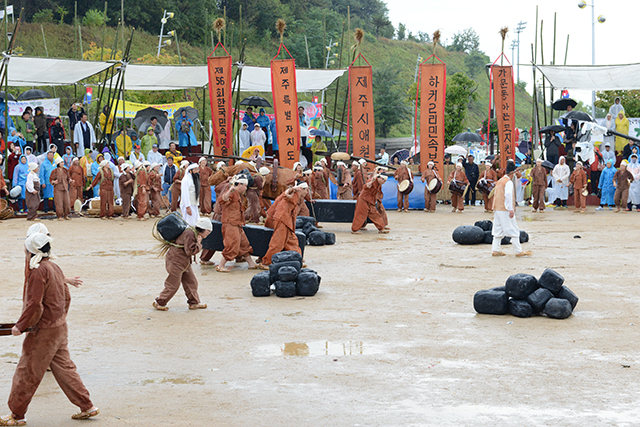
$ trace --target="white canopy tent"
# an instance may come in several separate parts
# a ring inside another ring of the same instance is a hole
[[[81,61],[64,59],[36,58],[13,56],[8,61],[9,64],[8,69],[8,86],[54,86],[73,85],[105,70],[114,65],[115,63],[90,61]]]
[[[560,89],[587,90],[595,90],[599,91],[610,90],[629,90],[640,89],[640,80],[637,75],[640,75],[640,64],[629,64],[625,65],[585,66],[565,66],[535,65],[554,87]]]
[[[296,69],[296,83],[298,92],[318,92],[324,90],[335,80],[344,74],[348,70],[344,69],[318,70],[307,69]],[[265,67],[243,66],[240,87],[240,91],[251,92],[271,92],[271,71],[269,67]]]

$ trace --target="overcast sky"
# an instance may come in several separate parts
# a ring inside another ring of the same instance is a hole
[[[564,60],[567,35],[570,34],[567,61],[567,65],[591,65],[591,37],[592,27],[591,13],[592,7],[588,6],[583,9],[578,8],[578,0],[541,0],[530,2],[518,0],[460,0],[444,1],[386,0],[390,17],[395,29],[401,21],[414,34],[421,31],[431,34],[438,29],[442,32],[442,38],[451,40],[455,33],[470,27],[480,35],[480,49],[490,57],[492,62],[499,56],[501,48],[500,27],[507,26],[509,30],[505,44],[505,53],[511,62],[511,42],[518,37],[515,32],[518,22],[526,22],[526,28],[520,35],[520,64],[531,64],[531,45],[535,40],[536,4],[538,8],[538,20],[544,20],[543,35],[545,64],[550,64],[553,52],[553,31],[554,13],[557,13],[556,64],[563,64]],[[585,0],[590,5],[595,4],[595,16],[604,15],[607,22],[595,24],[595,65],[640,63],[640,50],[636,42],[640,28],[638,17],[640,13],[640,0]],[[531,67],[520,66],[520,79],[527,82],[527,89],[531,94],[532,84]],[[571,96],[591,105],[591,91],[572,91]],[[540,30],[538,36],[538,62],[540,62]],[[514,54],[517,60],[517,49]]]

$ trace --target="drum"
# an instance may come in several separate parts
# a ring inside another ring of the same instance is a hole
[[[451,181],[449,189],[450,189],[451,193],[454,193],[462,197],[466,189],[467,185],[466,185],[454,180],[455,181]]]
[[[408,180],[404,180],[398,184],[398,190],[401,194],[402,193],[406,192],[409,187],[410,183],[410,181]]]
[[[438,193],[439,191],[442,187],[442,181],[438,180],[437,178],[434,178],[428,183],[427,187],[427,191],[428,189],[429,193],[434,194]]]
[[[476,186],[477,190],[487,195],[490,194],[495,185],[494,183],[489,181],[485,179],[480,179],[482,180],[479,180]]]

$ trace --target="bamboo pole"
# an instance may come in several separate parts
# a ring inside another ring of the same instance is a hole
[[[101,52],[100,61],[103,61],[103,57],[105,40],[107,27],[106,24],[106,19],[108,8],[107,10],[108,5],[106,0],[105,2],[104,17],[105,18],[103,24],[103,31],[101,47]]]
[[[543,108],[543,115],[545,126],[547,126],[547,117],[546,110],[547,106],[546,99],[546,89],[545,78],[543,74],[542,79],[542,86]],[[541,20],[540,31],[540,45],[541,61],[544,65],[544,59],[543,36],[543,20]]]
[[[338,97],[340,81],[340,77],[339,76],[336,82],[336,87],[334,103],[334,109],[332,123],[331,131],[332,136],[335,128],[336,119],[337,115],[337,109]],[[341,63],[343,52],[344,42],[345,26],[345,22],[343,21],[341,38],[340,47],[340,51],[338,63],[338,68],[341,68]],[[337,152],[337,147],[333,146],[336,150]],[[335,142],[332,138],[332,140],[335,145]],[[324,105],[323,108],[324,110]]]
[[[48,52],[45,35],[42,23],[41,26],[40,24],[42,34],[45,51],[45,53],[47,58],[49,57]]]
[[[556,65],[556,34],[557,26],[556,28],[557,13],[554,13],[554,31],[553,46],[553,50],[552,65]],[[554,89],[552,85],[550,85],[550,102],[553,103],[554,101]],[[550,116],[549,123],[553,125],[553,113],[554,111],[552,106],[550,109]]]

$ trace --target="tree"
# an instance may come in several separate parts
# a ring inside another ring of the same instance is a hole
[[[399,23],[397,31],[397,39],[400,40],[405,40],[406,36],[406,30],[407,30],[405,25],[401,23]]]
[[[454,34],[452,43],[448,47],[448,49],[456,51],[461,51],[469,53],[475,51],[479,49],[479,35],[472,28],[468,28],[455,34]]]
[[[373,72],[374,115],[375,113],[376,134],[383,137],[387,137],[392,127],[408,119],[411,112],[407,105],[400,86],[399,72],[398,68],[390,64],[386,64],[380,67],[376,67]]]
[[[619,90],[617,91],[609,91],[597,92],[595,106],[604,109],[606,115],[608,113],[609,109],[614,103],[615,98],[618,97],[621,99],[620,103],[624,106],[626,117],[640,117],[640,90],[626,90],[628,91]]]
[[[375,30],[376,37],[379,37],[384,28],[391,26],[391,23],[387,16],[383,14],[377,14],[372,17],[372,25]]]
[[[422,43],[429,43],[431,42],[431,38],[429,34],[425,32],[419,31],[418,31],[417,35],[417,39]]]
[[[463,131],[463,124],[465,120],[467,110],[470,102],[476,101],[478,96],[475,92],[477,88],[477,83],[462,73],[459,72],[447,77],[447,87],[445,107],[445,140],[450,142],[455,135]]]
[[[483,72],[487,63],[490,62],[490,58],[486,55],[480,51],[474,50],[469,53],[464,59],[465,64],[467,67],[470,76],[473,77],[477,76],[479,73]]]

